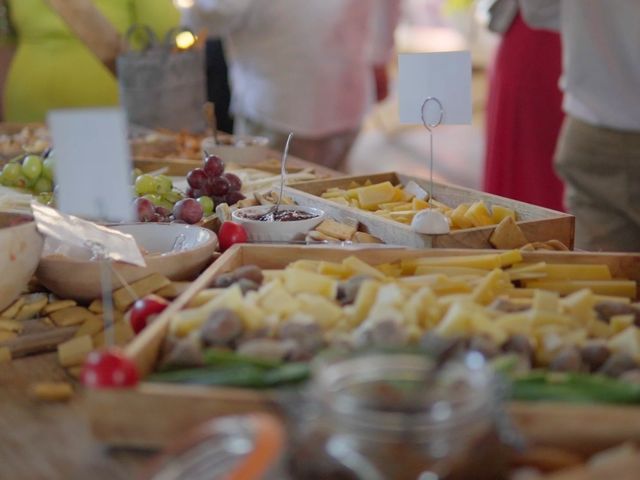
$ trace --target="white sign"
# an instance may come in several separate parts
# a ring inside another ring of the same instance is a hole
[[[65,213],[88,219],[116,222],[125,221],[133,221],[134,215],[130,182],[131,162],[127,134],[127,123],[124,110],[116,108],[80,109],[58,110],[49,113],[48,122],[52,135],[54,150],[58,208]]]
[[[422,124],[422,108],[425,101],[429,96],[438,100],[442,106],[442,117],[441,124],[471,124],[472,118],[471,79],[471,57],[468,51],[456,52],[416,53],[399,54],[399,70],[398,89],[400,122],[408,124]],[[430,124],[437,124],[440,116],[440,105],[435,100],[425,106],[425,120]]]

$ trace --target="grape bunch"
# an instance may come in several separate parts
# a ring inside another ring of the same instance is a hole
[[[225,173],[225,165],[221,158],[214,155],[207,155],[205,158],[203,168],[195,168],[188,173],[186,179],[189,187],[186,193],[187,197],[194,198],[202,205],[206,212],[212,212],[215,206],[223,203],[233,205],[246,197],[241,193],[242,183],[239,177],[232,173]]]
[[[37,196],[44,203],[49,203],[52,197],[52,193],[54,189],[54,162],[50,155],[44,158],[42,156],[33,154],[27,154],[11,161],[5,165],[0,173],[0,184],[9,187],[25,190]]]

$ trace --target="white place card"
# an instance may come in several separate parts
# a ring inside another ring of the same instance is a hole
[[[127,123],[124,111],[118,108],[98,108],[96,109],[71,109],[50,111],[48,117],[48,122],[52,135],[54,150],[58,208],[65,213],[88,219],[114,222],[133,221],[134,215],[130,182],[131,162],[127,134]]]
[[[458,51],[454,52],[418,53],[399,54],[399,70],[398,89],[400,122],[407,124],[422,124],[422,107],[425,101],[429,97],[437,98],[442,105],[443,115],[441,124],[471,124],[472,118],[471,77],[471,57],[469,51]],[[430,124],[437,123],[440,113],[440,108],[436,102],[429,102],[425,108],[425,119]]]

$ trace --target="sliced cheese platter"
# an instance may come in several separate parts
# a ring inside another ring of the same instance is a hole
[[[490,238],[497,224],[506,217],[511,216],[529,242],[559,241],[569,249],[573,248],[575,218],[571,215],[462,187],[434,182],[433,204],[424,197],[430,188],[427,180],[394,172],[301,182],[288,186],[285,193],[298,204],[320,208],[336,220],[357,219],[368,232],[389,244],[420,248],[492,248]],[[449,218],[451,229],[449,233],[440,235],[427,235],[416,232],[410,225],[416,213],[433,208]]]
[[[233,310],[244,321],[244,328],[259,336],[266,324],[276,328],[285,318],[306,313],[320,325],[333,325],[334,340],[342,341],[355,335],[372,315],[373,305],[396,295],[403,323],[410,317],[419,322],[407,330],[407,336],[422,345],[430,332],[452,338],[469,334],[487,336],[498,344],[515,335],[529,338],[536,360],[534,377],[516,385],[518,389],[538,380],[549,397],[540,396],[535,403],[523,389],[507,407],[514,421],[529,441],[589,453],[629,440],[640,440],[640,408],[624,402],[639,403],[637,388],[626,384],[630,397],[599,397],[604,404],[578,406],[556,392],[554,382],[597,382],[589,389],[608,393],[607,381],[622,382],[616,378],[607,378],[604,367],[592,376],[583,363],[579,374],[563,368],[561,352],[604,343],[611,357],[634,354],[636,327],[634,323],[640,276],[640,255],[602,253],[441,250],[417,250],[402,248],[338,248],[261,245],[238,245],[226,252],[125,348],[125,353],[137,366],[142,382],[133,388],[110,390],[87,390],[85,399],[94,432],[105,443],[143,447],[163,445],[175,435],[213,416],[254,411],[280,412],[283,390],[274,383],[257,381],[261,388],[240,388],[236,378],[230,388],[189,369],[187,377],[200,379],[193,384],[183,382],[186,371],[163,370],[174,340],[202,339],[204,325],[217,314],[217,309]],[[228,346],[210,351],[205,358],[236,362],[238,352],[243,360],[257,351],[239,343],[238,338]],[[354,275],[370,280],[359,285],[351,304],[344,306],[329,301]],[[433,305],[441,305],[445,316],[431,325],[428,302],[417,308],[417,291],[436,293]],[[571,287],[571,293],[554,291],[552,287],[533,288],[530,283],[559,276]],[[300,362],[290,363],[287,371],[277,373],[290,381],[303,379]],[[498,317],[495,324],[468,304],[469,295]],[[615,307],[605,322],[592,307],[602,304]],[[255,276],[260,271],[261,278],[256,291],[246,277],[238,286],[236,275]],[[414,293],[407,298],[398,293],[405,290]],[[395,315],[392,308],[385,315]],[[357,317],[361,323],[350,324]],[[125,402],[127,409],[117,408]]]

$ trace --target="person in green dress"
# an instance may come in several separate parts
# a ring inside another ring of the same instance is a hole
[[[45,0],[0,0],[8,7],[9,19],[15,38],[17,48],[9,69],[4,91],[4,120],[16,122],[43,122],[47,112],[54,108],[108,106],[118,104],[118,88],[116,78],[70,29],[67,25],[52,9]],[[96,7],[115,28],[123,35],[131,25],[138,23],[148,25],[160,39],[171,29],[179,25],[179,15],[171,0],[92,0]]]

